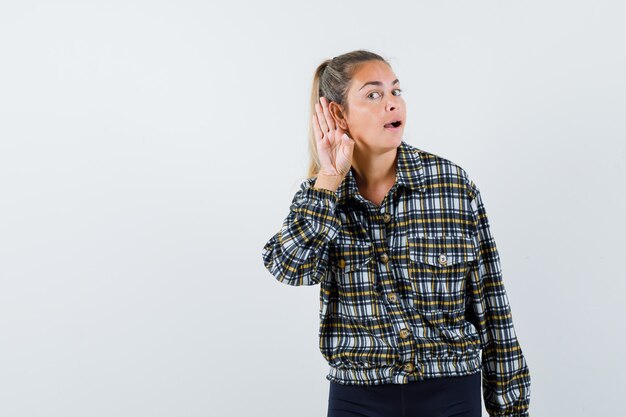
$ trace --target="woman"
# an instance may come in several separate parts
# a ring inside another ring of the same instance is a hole
[[[499,257],[478,188],[463,168],[449,160],[407,144],[402,138],[406,120],[406,108],[397,77],[382,56],[361,49],[327,60],[316,69],[313,85],[310,139],[311,163],[309,175],[296,193],[281,229],[263,247],[264,266],[281,282],[290,285],[320,285],[320,350],[329,365],[328,417],[367,416],[475,416],[481,416],[481,380],[486,410],[493,416],[528,416],[531,377],[513,326],[511,312],[502,279]]]

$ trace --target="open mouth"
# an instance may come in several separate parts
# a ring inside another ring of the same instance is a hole
[[[388,123],[383,126],[386,128],[396,128],[398,127],[403,123],[399,120],[393,122],[392,123]]]

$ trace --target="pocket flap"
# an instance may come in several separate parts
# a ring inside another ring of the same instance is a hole
[[[467,235],[449,236],[440,236],[408,235],[409,256],[412,261],[424,263],[441,268],[451,265],[468,262],[472,261],[476,259],[476,250],[473,238]]]

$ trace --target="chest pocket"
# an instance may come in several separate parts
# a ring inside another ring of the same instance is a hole
[[[338,293],[339,313],[360,321],[368,321],[380,316],[380,308],[375,290],[375,274],[372,267],[374,253],[372,243],[337,244],[331,251],[330,264],[336,278]]]
[[[463,314],[465,307],[466,278],[471,268],[476,261],[476,248],[473,238],[465,235],[451,236],[438,236],[408,235],[407,242],[409,257],[408,270],[412,288],[415,308],[421,311],[433,311],[447,313],[452,316]]]

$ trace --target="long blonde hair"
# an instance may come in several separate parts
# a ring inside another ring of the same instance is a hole
[[[345,114],[348,114],[348,109],[347,94],[352,78],[354,74],[362,63],[374,60],[378,60],[390,65],[384,58],[377,54],[366,50],[355,50],[323,61],[316,69],[313,77],[310,106],[308,138],[310,161],[307,176],[309,178],[316,176],[320,168],[319,159],[317,151],[312,118],[316,113],[314,104],[318,103],[321,96],[342,105]]]

